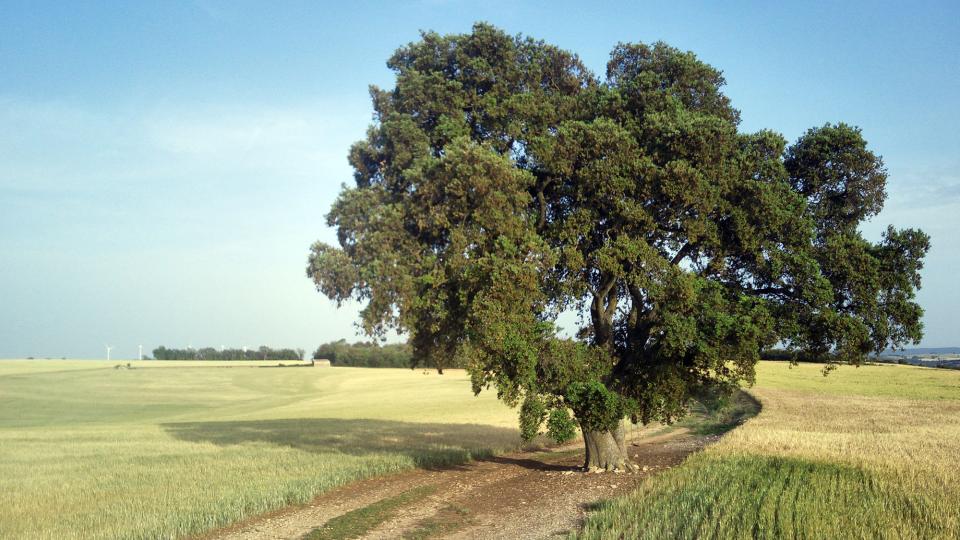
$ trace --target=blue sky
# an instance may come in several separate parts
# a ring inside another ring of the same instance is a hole
[[[80,3],[0,0],[0,357],[46,356],[103,357],[103,343],[114,345],[114,357],[136,357],[137,346],[266,345],[314,348],[322,341],[355,337],[356,305],[339,309],[315,292],[303,273],[309,244],[317,239],[334,240],[322,217],[351,173],[345,158],[349,144],[362,137],[371,117],[367,84],[392,85],[384,60],[399,46],[417,38],[420,29],[463,33],[478,19],[576,51],[593,70],[601,73],[611,47],[619,41],[664,41],[697,54],[726,73],[728,94],[743,114],[742,130],[775,129],[793,141],[807,128],[838,120],[858,125],[890,170],[887,209],[863,229],[873,239],[888,225],[923,227],[933,241],[919,298],[927,313],[925,346],[959,345],[955,312],[960,308],[960,287],[955,285],[960,249],[960,6],[955,2],[882,3],[680,2],[468,2],[450,1],[330,3],[225,1]]]

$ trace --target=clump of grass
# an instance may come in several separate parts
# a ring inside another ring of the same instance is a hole
[[[395,515],[399,508],[413,504],[436,491],[435,486],[422,486],[404,492],[398,495],[378,501],[368,506],[351,511],[330,520],[322,526],[315,529],[304,537],[304,540],[347,540],[360,537],[369,532]]]
[[[955,463],[960,451],[960,373],[891,366],[840,369],[823,378],[817,366],[790,367],[781,363],[761,363],[754,395],[763,403],[762,413],[679,467],[649,479],[636,493],[605,503],[586,522],[580,538],[960,538],[960,473]]]
[[[449,504],[444,507],[432,517],[423,520],[417,524],[415,528],[404,533],[403,540],[424,540],[448,535],[462,528],[468,523],[470,511],[466,508],[458,505]]]

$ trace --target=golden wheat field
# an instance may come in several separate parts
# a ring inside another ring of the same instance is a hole
[[[442,376],[409,370],[329,368],[273,369],[238,365],[133,362],[128,370],[98,361],[2,361],[0,369],[0,538],[147,538],[188,536],[287,505],[304,503],[317,494],[356,479],[413,468],[454,463],[518,447],[515,412],[498,403],[491,392],[472,397],[465,374],[454,370]],[[960,372],[898,366],[843,367],[824,378],[818,365],[761,362],[756,386],[749,390],[763,405],[760,413],[681,466],[653,478],[633,495],[606,503],[586,521],[582,536],[589,538],[960,538],[960,475],[955,463],[960,454]]]
[[[605,503],[600,511],[588,518],[582,538],[960,538],[960,372],[891,365],[840,368],[824,378],[820,365],[764,362],[759,367],[757,385],[749,391],[762,402],[762,412],[680,467],[652,479],[633,495]]]

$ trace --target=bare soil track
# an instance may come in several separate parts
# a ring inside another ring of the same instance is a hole
[[[319,496],[305,506],[291,507],[213,532],[203,538],[223,540],[299,539],[339,516],[415,489],[429,486],[430,494],[406,505],[366,534],[362,538],[383,538],[534,539],[562,536],[577,528],[588,511],[597,502],[630,492],[646,477],[681,463],[686,456],[715,440],[716,436],[696,435],[685,429],[675,429],[658,436],[645,429],[632,439],[628,451],[640,470],[635,473],[600,473],[582,472],[582,442],[535,453],[524,452],[490,458],[443,470],[417,470],[390,476],[373,478],[347,485]]]

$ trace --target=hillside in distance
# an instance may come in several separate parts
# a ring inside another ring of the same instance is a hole
[[[885,355],[901,355],[905,356],[920,355],[935,355],[956,354],[960,354],[960,347],[930,347],[926,348],[909,348],[901,350],[891,350],[889,349],[884,352]]]

